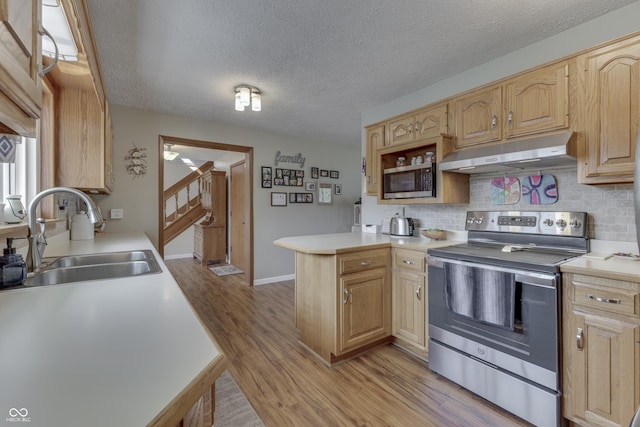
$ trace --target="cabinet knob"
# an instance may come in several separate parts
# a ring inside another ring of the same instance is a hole
[[[577,348],[579,351],[583,351],[584,342],[584,338],[583,329],[581,328],[577,328],[576,341]]]
[[[343,303],[345,306],[348,302],[349,298],[349,293],[347,289],[345,289],[344,292],[344,298]]]
[[[511,111],[509,111],[508,116],[508,125],[509,127],[513,127],[513,112]]]
[[[494,131],[497,127],[497,117],[495,114],[492,118],[491,122],[491,126]]]

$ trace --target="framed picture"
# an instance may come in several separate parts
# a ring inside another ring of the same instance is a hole
[[[319,183],[318,190],[318,204],[331,204],[332,202],[332,184],[328,183]]]
[[[287,206],[287,194],[282,192],[272,192],[271,195],[271,206]]]
[[[329,171],[327,170],[320,170],[320,176],[323,177],[328,177],[329,175]]]
[[[311,193],[304,193],[305,197],[305,203],[313,203],[313,194]]]
[[[263,166],[261,169],[262,183],[262,188],[271,188],[272,186],[272,168]]]
[[[330,171],[330,178],[334,179],[338,179],[339,177],[339,171],[335,171],[334,170]]]
[[[335,184],[334,187],[334,194],[337,195],[342,195],[342,185],[340,184]]]
[[[289,203],[291,204],[296,203],[296,193],[289,193]]]
[[[316,182],[314,181],[310,182],[306,182],[305,185],[305,190],[308,191],[315,191],[316,189]]]
[[[296,176],[298,177],[302,177],[303,179],[304,175],[304,170],[297,170],[296,172]]]
[[[311,178],[314,179],[318,179],[319,177],[319,168],[317,167],[312,167],[311,170]]]

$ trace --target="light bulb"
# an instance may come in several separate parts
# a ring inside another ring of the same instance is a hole
[[[236,92],[235,97],[235,110],[240,111],[244,111],[244,106],[241,102],[241,97],[240,92]]]
[[[254,91],[251,95],[251,101],[252,111],[261,111],[261,97],[259,93],[255,92]]]
[[[240,87],[239,91],[240,97],[240,103],[244,106],[248,106],[250,103],[250,89],[247,87]]]

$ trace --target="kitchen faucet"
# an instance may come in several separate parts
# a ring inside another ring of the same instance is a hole
[[[71,193],[76,195],[87,204],[87,214],[91,223],[96,223],[102,221],[102,217],[93,201],[84,193],[76,189],[67,187],[53,187],[42,191],[35,196],[28,205],[27,213],[28,217],[28,236],[29,246],[27,256],[27,268],[29,272],[34,272],[40,267],[42,258],[46,245],[46,240],[44,234],[44,221],[40,219],[36,218],[36,209],[41,200],[47,196],[56,193]],[[40,230],[36,231],[36,226],[39,221],[40,225]]]

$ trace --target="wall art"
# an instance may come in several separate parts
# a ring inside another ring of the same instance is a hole
[[[271,206],[287,206],[287,193],[281,192],[272,192],[271,195]]]
[[[132,142],[133,148],[129,150],[127,155],[125,157],[126,164],[126,168],[129,174],[136,178],[145,175],[147,170],[146,148],[140,148],[136,147]]]
[[[272,186],[272,168],[267,166],[262,166],[261,169],[261,174],[262,188],[271,188]]]
[[[334,179],[338,179],[339,177],[339,171],[331,170],[330,173],[330,178]]]
[[[313,203],[313,193],[289,193],[289,202],[290,204],[301,203]]]
[[[342,195],[342,185],[340,184],[334,184],[334,194],[337,195]]]
[[[312,167],[311,170],[311,178],[314,179],[318,179],[319,177],[319,168],[317,167]]]

